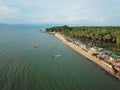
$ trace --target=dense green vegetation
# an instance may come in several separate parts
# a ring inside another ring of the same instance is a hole
[[[120,26],[83,26],[75,27],[71,27],[64,25],[66,26],[60,26],[48,28],[45,30],[48,32],[59,32],[69,37],[77,40],[86,42],[92,46],[96,45],[100,47],[105,48],[105,49],[113,52],[118,55],[120,55]]]

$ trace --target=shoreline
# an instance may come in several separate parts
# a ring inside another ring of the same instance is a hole
[[[78,46],[66,40],[65,37],[58,33],[53,34],[56,36],[54,37],[56,37],[60,40],[65,44],[80,54],[87,58],[91,61],[93,62],[99,66],[107,72],[119,80],[120,80],[120,76],[119,73],[115,74],[115,73],[111,65],[110,65],[104,61],[100,60],[97,58],[91,55],[94,51],[90,50],[85,50],[87,49],[81,46]]]

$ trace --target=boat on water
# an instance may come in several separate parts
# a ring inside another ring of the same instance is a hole
[[[58,54],[57,55],[53,55],[54,58],[61,57],[63,55]]]
[[[38,48],[38,46],[34,46],[34,48]]]
[[[38,30],[41,32],[43,30]]]
[[[39,46],[37,42],[34,42],[33,46],[34,48],[38,48],[38,46]]]

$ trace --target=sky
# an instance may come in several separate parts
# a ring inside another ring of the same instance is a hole
[[[69,24],[88,25],[120,25],[120,0],[0,0],[0,23],[15,24],[67,24],[65,25]]]

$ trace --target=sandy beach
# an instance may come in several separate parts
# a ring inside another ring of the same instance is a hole
[[[65,44],[67,45],[80,54],[84,56],[93,62],[98,65],[107,72],[109,73],[116,78],[120,80],[120,76],[119,73],[115,74],[114,75],[114,71],[112,67],[112,66],[102,60],[100,60],[94,56],[90,55],[95,51],[89,50],[81,46],[78,46],[66,40],[65,37],[58,33],[55,33],[55,36],[59,39]]]

